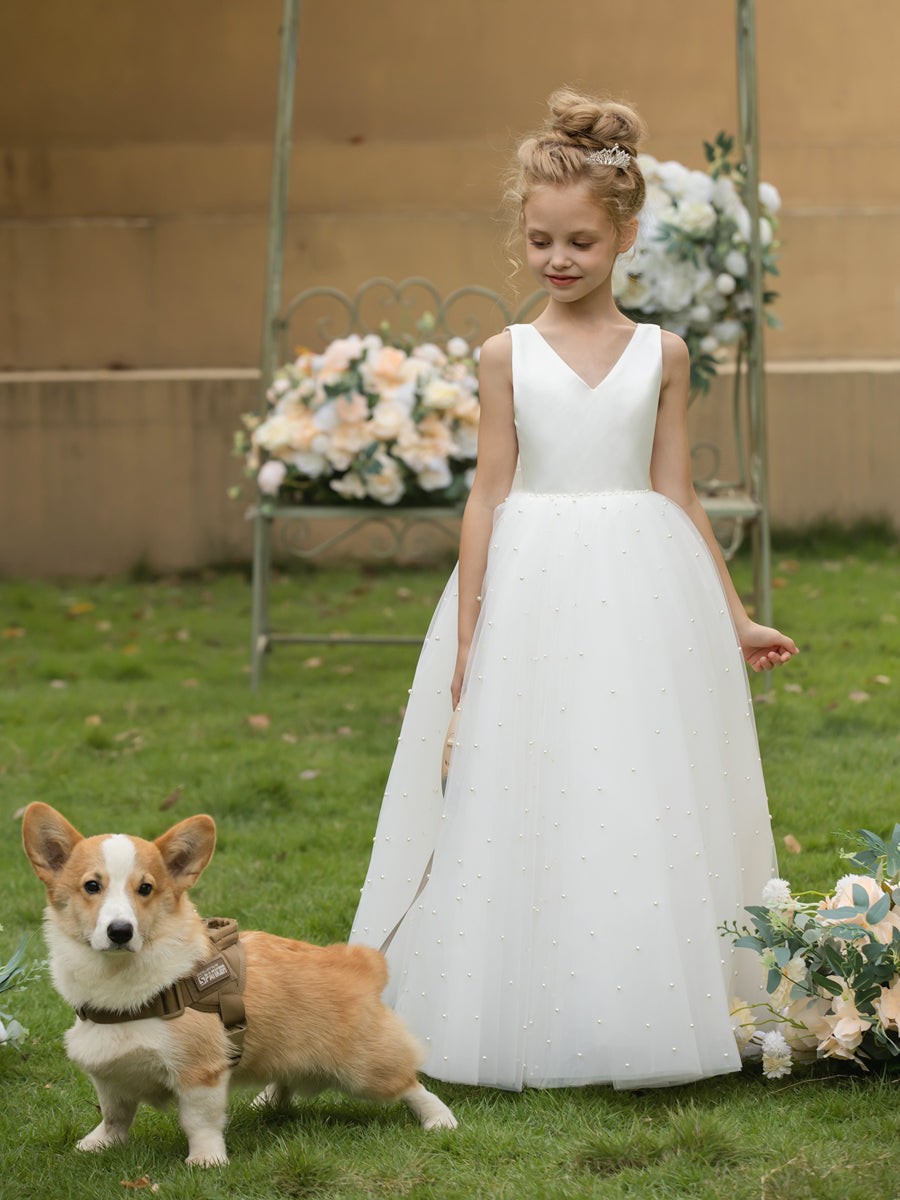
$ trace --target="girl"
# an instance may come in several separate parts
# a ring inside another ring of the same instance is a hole
[[[459,567],[436,611],[419,663],[351,939],[386,948],[392,976],[385,997],[426,1042],[426,1072],[443,1080],[513,1088],[598,1083],[629,1087],[681,1083],[741,1068],[729,1017],[730,997],[764,1000],[757,963],[722,940],[717,926],[742,914],[774,872],[774,852],[743,657],[753,670],[770,669],[798,652],[791,638],[748,619],[692,485],[686,424],[690,361],[683,341],[653,325],[634,325],[616,309],[611,290],[612,265],[634,242],[645,189],[636,157],[641,122],[630,108],[561,91],[551,96],[548,125],[521,143],[513,192],[531,271],[548,291],[548,304],[533,325],[514,326],[484,343],[480,364],[481,423],[477,474],[463,519]],[[443,802],[438,777],[444,730],[458,703],[458,726]],[[518,460],[523,490],[510,491]]]

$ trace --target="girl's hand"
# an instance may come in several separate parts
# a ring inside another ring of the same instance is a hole
[[[458,652],[456,664],[451,684],[451,697],[453,710],[455,711],[459,705],[463,681],[468,655],[468,650],[460,648]]]
[[[789,661],[791,657],[800,652],[793,640],[774,629],[750,622],[739,632],[739,640],[744,659],[753,671],[770,670]]]

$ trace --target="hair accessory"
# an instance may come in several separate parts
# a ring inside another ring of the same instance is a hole
[[[631,160],[631,156],[627,151],[620,149],[617,143],[610,148],[592,151],[585,157],[588,163],[613,166],[626,169]]]

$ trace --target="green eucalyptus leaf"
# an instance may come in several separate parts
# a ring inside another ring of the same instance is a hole
[[[812,972],[811,977],[818,987],[832,995],[836,996],[841,995],[843,988],[837,983],[831,979],[816,972]]]
[[[891,906],[891,895],[885,894],[866,912],[866,920],[869,925],[875,925],[882,921],[890,910]]]

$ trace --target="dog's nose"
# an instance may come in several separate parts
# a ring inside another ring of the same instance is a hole
[[[107,935],[110,941],[117,945],[123,945],[130,941],[133,935],[133,927],[131,923],[126,921],[112,921],[107,928]]]

